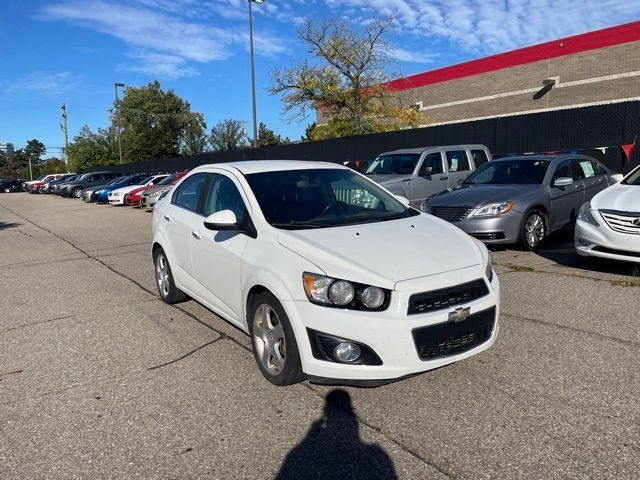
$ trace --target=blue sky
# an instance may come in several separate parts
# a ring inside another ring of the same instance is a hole
[[[209,127],[224,117],[250,121],[250,100],[247,5],[246,0],[53,0],[3,0],[0,33],[0,142],[13,142],[19,149],[29,138],[38,138],[50,147],[48,154],[58,156],[62,140],[60,126],[60,105],[67,103],[71,139],[84,123],[95,129],[107,125],[115,81],[137,87],[156,79],[192,104],[192,110],[204,114]],[[341,17],[359,29],[374,17],[394,14],[397,30],[387,39],[395,47],[393,72],[406,75],[552,39],[640,19],[640,1],[625,0],[267,0],[263,5],[254,5],[254,12],[258,117],[278,133],[298,139],[310,121],[290,123],[282,116],[280,99],[266,93],[272,69],[286,67],[307,54],[294,33],[303,18]]]

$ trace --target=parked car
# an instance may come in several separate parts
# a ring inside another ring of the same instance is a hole
[[[75,173],[68,173],[66,174],[61,174],[55,179],[49,182],[43,183],[39,188],[39,193],[45,194],[52,193],[55,186],[66,181],[72,181],[70,180],[78,175]]]
[[[27,192],[30,185],[34,183],[39,182],[46,178],[48,176],[46,175],[42,175],[34,180],[26,181],[24,181],[21,186],[21,190]]]
[[[169,174],[158,174],[149,176],[141,181],[139,184],[120,187],[108,193],[108,200],[111,205],[124,205],[128,196],[131,191],[139,189],[141,187],[148,187],[157,185],[161,181],[169,176]]]
[[[370,179],[383,186],[393,193],[404,196],[410,200],[412,206],[418,208],[424,200],[447,189],[455,188],[475,170],[483,164],[492,159],[491,153],[484,145],[455,145],[452,146],[428,147],[396,150],[379,155],[367,169],[365,173]]]
[[[46,183],[56,179],[61,175],[58,174],[48,174],[38,180],[28,182],[26,191],[32,194],[39,193],[39,187]]]
[[[21,192],[23,180],[2,180],[0,183],[0,192],[6,193],[15,192]]]
[[[159,185],[142,192],[141,197],[140,203],[141,207],[146,209],[146,211],[152,211],[155,205],[162,195],[172,189],[175,184],[185,175],[186,175],[187,171],[177,173],[172,181],[165,185]]]
[[[91,172],[83,175],[71,182],[66,183],[59,193],[66,197],[71,197],[80,198],[82,190],[89,187],[95,187],[103,185],[112,180],[118,177],[122,177],[123,173],[103,172]]]
[[[318,383],[379,384],[456,362],[490,348],[498,334],[499,284],[486,247],[446,222],[408,207],[408,200],[392,195],[360,174],[342,166],[319,162],[262,161],[200,166],[189,173],[178,185],[158,202],[153,214],[153,256],[157,286],[162,300],[174,304],[189,295],[250,335],[256,362],[265,379],[277,385],[292,384],[306,378]]]
[[[427,200],[422,205],[421,210],[453,223],[470,235],[486,243],[499,244],[517,243],[525,249],[536,249],[550,233],[574,223],[581,205],[604,189],[618,181],[619,177],[595,159],[587,156],[561,154],[563,155],[530,155],[501,158],[486,163],[465,180],[460,187]]]
[[[141,187],[131,191],[125,203],[130,206],[141,207],[142,195],[147,192],[161,187],[172,186],[180,180],[189,170],[185,170],[185,171],[172,174],[167,177],[159,182],[155,185],[151,186],[147,186]]]
[[[109,193],[118,188],[133,185],[140,185],[142,181],[149,177],[149,173],[144,173],[142,174],[136,174],[122,177],[111,183],[93,191],[92,196],[92,200],[101,203],[109,203]]]
[[[640,165],[625,177],[621,182],[608,188],[594,196],[591,201],[583,204],[579,211],[575,232],[575,247],[578,255],[600,257],[630,262],[640,263]]]
[[[82,190],[80,194],[80,198],[84,201],[90,203],[96,200],[94,194],[94,192],[103,188],[109,186],[118,181],[121,177],[116,177],[116,178],[109,180],[107,183],[99,185],[90,186]]]

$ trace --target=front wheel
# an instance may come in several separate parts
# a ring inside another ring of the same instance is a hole
[[[300,357],[294,333],[284,309],[275,296],[268,292],[263,292],[253,297],[250,302],[248,321],[254,356],[257,364],[264,377],[271,383],[278,386],[285,386],[301,382],[306,378],[302,370]]]
[[[80,198],[81,196],[81,190],[80,188],[76,188],[72,190],[71,196],[75,198]]]
[[[526,215],[522,225],[518,244],[522,247],[528,250],[535,250],[539,248],[547,233],[546,221],[544,216],[539,210],[530,210]]]
[[[155,270],[156,284],[162,301],[168,304],[178,303],[186,300],[187,295],[176,287],[174,281],[169,263],[165,253],[160,247],[153,252]]]

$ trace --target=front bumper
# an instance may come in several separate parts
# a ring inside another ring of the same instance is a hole
[[[510,244],[517,243],[520,231],[522,219],[522,213],[512,210],[503,215],[487,217],[468,216],[459,221],[451,221],[450,223],[456,226],[469,235],[481,241],[486,244]]]
[[[121,195],[117,196],[110,194],[109,193],[108,202],[112,205],[124,205],[125,203],[125,199],[126,195]]]
[[[601,216],[597,214],[597,221],[601,226],[597,227],[581,220],[577,220],[575,230],[574,241],[576,252],[583,257],[591,256],[611,259],[630,262],[636,262],[640,263],[640,235],[615,232],[609,227]]]
[[[404,291],[397,289],[392,292],[392,300],[388,310],[381,312],[368,312],[329,308],[313,304],[307,301],[285,301],[283,304],[296,334],[304,372],[314,381],[321,383],[337,383],[367,385],[381,384],[444,366],[464,359],[486,350],[494,344],[498,335],[499,303],[500,287],[496,274],[490,284],[488,295],[469,303],[423,314],[407,315],[408,299],[412,293],[434,290],[444,285],[456,285],[465,281],[453,272],[410,282],[410,290]],[[469,307],[471,316],[495,307],[495,317],[492,330],[486,340],[466,350],[451,355],[422,360],[418,353],[417,341],[413,337],[414,330],[437,325],[443,325],[450,321],[449,314],[458,306]],[[382,361],[382,365],[358,365],[333,362],[315,357],[309,334],[309,329],[356,342],[368,346]]]

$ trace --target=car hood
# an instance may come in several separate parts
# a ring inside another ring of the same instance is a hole
[[[636,185],[615,184],[599,193],[591,200],[592,209],[606,209],[632,212],[636,212],[640,211],[640,186]]]
[[[144,190],[145,191],[138,192],[141,194],[148,195],[155,192],[160,191],[169,190],[174,186],[170,185],[164,185],[160,186],[154,186]]]
[[[380,185],[387,187],[394,184],[400,183],[406,181],[411,180],[412,175],[388,174],[383,174],[379,175],[366,175],[368,179],[373,181]]]
[[[473,207],[485,204],[497,202],[513,200],[519,197],[526,196],[537,190],[543,190],[542,185],[471,185],[457,188],[435,196],[430,199],[428,206],[464,206]]]
[[[126,186],[117,188],[112,190],[110,193],[118,193],[125,194],[137,189],[139,189],[143,186],[137,185],[132,185],[130,186]]]
[[[328,276],[393,289],[398,282],[461,269],[479,264],[484,260],[480,249],[473,239],[455,227],[443,221],[424,214],[409,218],[375,223],[338,227],[301,230],[279,230],[278,243],[313,263]]]

